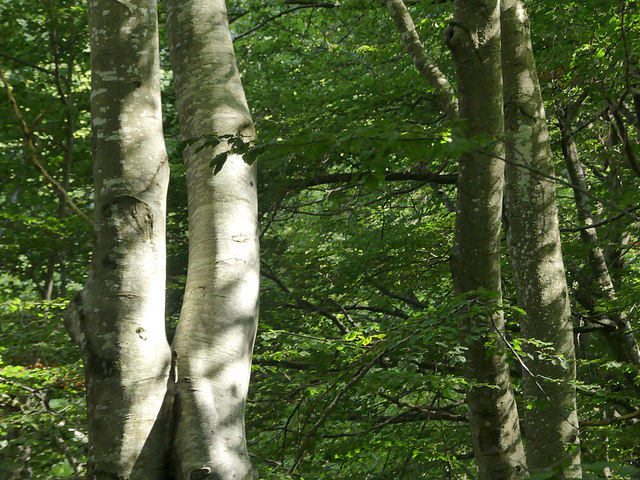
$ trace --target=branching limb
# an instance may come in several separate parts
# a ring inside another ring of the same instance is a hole
[[[282,291],[295,299],[296,303],[297,304],[289,305],[290,307],[299,308],[310,311],[314,311],[329,319],[338,329],[342,335],[349,333],[349,329],[345,326],[343,322],[334,315],[322,307],[295,295],[293,293],[275,273],[268,267],[265,268],[261,269],[261,275],[275,282]]]

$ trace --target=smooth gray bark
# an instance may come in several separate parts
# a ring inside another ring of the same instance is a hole
[[[453,23],[445,33],[446,42],[452,52],[456,68],[460,115],[468,138],[485,137],[487,146],[463,154],[459,167],[457,209],[452,266],[456,294],[470,293],[470,317],[464,320],[462,330],[469,340],[465,373],[466,379],[472,385],[467,396],[474,450],[480,480],[520,479],[526,475],[525,457],[520,433],[518,414],[510,380],[509,370],[505,360],[504,323],[502,312],[497,308],[501,293],[500,253],[504,163],[502,159],[504,152],[502,138],[504,133],[500,36],[500,2],[495,0],[487,2],[457,0]],[[480,296],[479,289],[492,293],[493,298]]]
[[[384,0],[385,4],[406,48],[408,54],[419,72],[432,89],[438,100],[439,106],[449,120],[457,120],[458,112],[458,103],[453,89],[448,80],[430,56],[426,52],[417,32],[412,17],[403,0]]]
[[[246,164],[240,155],[230,154],[220,173],[214,174],[211,164],[212,157],[230,148],[224,139],[215,146],[198,150],[205,135],[233,135],[250,142],[255,135],[236,62],[229,30],[225,2],[221,0],[165,0],[171,55],[182,138],[197,141],[184,150],[187,181],[189,222],[189,261],[184,301],[173,345],[176,374],[176,416],[175,447],[181,478],[190,479],[240,480],[257,477],[247,454],[244,426],[244,409],[250,374],[251,358],[258,316],[259,258],[257,219],[256,166]]]
[[[560,478],[581,478],[578,422],[575,391],[575,356],[569,299],[561,249],[555,189],[553,160],[546,120],[531,43],[527,14],[522,0],[502,0],[502,44],[506,137],[506,217],[508,228],[508,242],[519,306],[526,312],[521,318],[522,338],[544,342],[552,351],[547,353],[532,343],[526,343],[526,349],[532,356],[524,361],[523,376],[526,401],[531,404],[525,410],[524,426],[528,467],[531,473],[554,467],[560,472]]]
[[[93,258],[85,287],[68,308],[66,323],[73,337],[81,345],[87,385],[88,428],[90,441],[88,471],[90,479],[164,479],[168,456],[168,417],[163,409],[170,367],[170,351],[164,328],[165,252],[165,205],[169,171],[162,130],[157,33],[156,2],[149,0],[91,0],[89,4],[92,80],[92,144],[95,197]]]

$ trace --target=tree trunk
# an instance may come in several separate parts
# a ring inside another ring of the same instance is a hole
[[[587,293],[581,298],[581,302],[590,312],[596,312],[598,299],[613,303],[616,299],[616,293],[604,253],[599,244],[597,232],[595,227],[581,229],[580,233],[582,241],[589,247],[588,262],[590,272],[581,279],[582,287]],[[562,137],[561,136],[563,154],[573,189],[578,216],[583,226],[588,227],[595,223],[588,197],[585,193],[588,188],[573,131],[573,110],[569,108],[558,114]],[[633,329],[625,312],[605,309],[605,315],[604,322],[611,321],[612,330],[603,332],[615,358],[640,368],[640,350]],[[638,388],[638,381],[632,378],[632,383]]]
[[[251,358],[258,316],[259,260],[257,226],[256,166],[246,164],[240,155],[230,154],[219,173],[214,175],[210,160],[230,148],[223,136],[238,136],[246,142],[254,139],[255,133],[236,64],[224,0],[165,0],[170,46],[182,138],[195,141],[184,152],[189,203],[189,262],[184,301],[173,345],[177,376],[176,395],[177,409],[175,447],[182,479],[240,480],[257,477],[247,454],[244,427],[244,409],[250,374]],[[220,138],[217,146],[199,149],[206,134]]]
[[[87,387],[88,427],[90,442],[88,472],[91,479],[161,479],[165,476],[168,445],[168,426],[163,408],[169,375],[171,355],[164,328],[165,252],[165,205],[169,171],[163,138],[159,80],[156,2],[149,0],[91,0],[89,4],[92,80],[92,133],[95,198],[93,259],[85,287],[70,305],[66,317],[67,327],[82,349]]]
[[[454,59],[457,74],[460,115],[468,138],[483,136],[489,145],[484,148],[468,152],[462,155],[459,169],[457,210],[452,268],[455,289],[457,294],[470,293],[472,306],[463,328],[467,341],[466,379],[472,386],[467,395],[473,443],[480,480],[496,480],[521,478],[526,475],[525,458],[520,434],[518,414],[505,358],[503,313],[496,308],[501,296],[500,243],[503,185],[503,109],[500,40],[500,2],[495,0],[487,2],[457,0],[453,22],[444,35]],[[483,299],[480,290],[493,293],[493,297]]]
[[[412,17],[403,0],[384,0],[386,5],[408,53],[418,71],[432,89],[438,100],[439,107],[449,120],[456,120],[458,115],[458,103],[453,89],[446,77],[431,58],[427,54],[416,30]]]
[[[529,26],[524,5],[521,0],[502,0],[502,47],[506,134],[506,216],[508,228],[508,242],[519,306],[527,313],[521,317],[521,329],[524,339],[544,342],[553,351],[547,354],[534,344],[526,344],[533,358],[526,361],[523,373],[525,395],[532,408],[525,409],[525,428],[528,467],[531,472],[557,466],[563,478],[581,478],[578,423],[575,393],[575,356],[569,299],[562,256],[557,214],[553,161],[545,115],[530,38]]]

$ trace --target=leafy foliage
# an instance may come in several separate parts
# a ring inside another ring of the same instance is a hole
[[[464,142],[457,133],[460,125],[444,124],[431,92],[412,65],[384,7],[360,0],[328,2],[237,0],[228,5],[238,59],[260,141],[250,146],[236,138],[205,138],[202,147],[230,140],[247,161],[260,163],[262,268],[263,280],[261,325],[257,340],[247,422],[250,450],[262,478],[364,479],[475,478],[464,400],[464,354],[458,325],[468,300],[453,296],[448,267],[454,217],[456,158],[483,141]],[[638,390],[629,384],[638,372],[611,355],[598,325],[606,311],[626,311],[636,329],[640,270],[636,208],[638,180],[616,130],[616,115],[623,120],[633,155],[638,152],[638,11],[634,3],[604,1],[562,2],[530,1],[534,42],[558,168],[558,187],[565,259],[577,335],[580,409],[585,478],[630,478],[640,462],[635,419],[615,420],[638,410]],[[89,262],[90,226],[71,212],[31,163],[19,122],[4,95],[0,101],[0,176],[0,311],[0,478],[72,478],[82,475],[85,455],[83,380],[78,354],[66,337],[60,317],[64,305],[80,287]],[[84,212],[92,211],[89,149],[89,65],[84,3],[72,1],[0,0],[0,63],[34,138],[36,158]],[[600,245],[608,255],[617,295],[615,302],[601,300],[590,308],[588,250],[580,236],[580,222],[565,169],[556,117],[569,107],[577,107],[574,125],[598,228]],[[163,48],[165,133],[172,169],[168,223],[168,332],[178,315],[186,269],[186,193],[168,53]],[[445,73],[452,77],[451,64],[440,33],[451,19],[452,3],[419,0],[410,6],[423,43]],[[520,397],[519,371],[527,359],[527,341],[517,332],[518,314],[508,266],[504,265],[505,307],[509,322],[507,336],[516,392]],[[552,470],[531,474],[535,479],[554,478]],[[212,158],[214,169],[223,166],[224,157]]]

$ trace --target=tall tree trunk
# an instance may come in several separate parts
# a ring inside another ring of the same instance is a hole
[[[151,0],[89,0],[92,80],[92,138],[95,197],[93,258],[85,287],[70,305],[66,317],[66,323],[72,335],[82,348],[87,384],[88,427],[90,442],[88,473],[91,479],[162,479],[167,468],[168,426],[162,409],[169,375],[171,355],[164,328],[165,254],[165,204],[169,172],[163,137],[159,80],[156,2]]]
[[[477,306],[472,306],[470,318],[465,320],[464,331],[467,337],[478,336],[467,345],[466,377],[472,386],[467,395],[473,443],[480,480],[496,480],[521,478],[526,474],[525,457],[520,434],[518,414],[510,380],[509,370],[505,360],[504,323],[502,312],[497,309],[501,293],[500,251],[503,184],[503,107],[500,38],[500,2],[495,0],[487,2],[457,0],[453,22],[444,35],[454,59],[457,75],[460,117],[464,123],[466,136],[470,138],[482,136],[493,141],[485,149],[465,153],[461,158],[459,171],[457,209],[452,267],[455,290],[458,294],[471,292],[472,296],[480,290],[494,293],[494,298],[483,298],[478,294],[477,302],[485,303],[485,312]]]
[[[525,397],[534,407],[525,409],[525,428],[528,468],[533,472],[556,466],[561,473],[560,478],[581,478],[578,423],[575,392],[575,354],[568,292],[562,256],[557,213],[553,161],[546,120],[531,43],[528,20],[523,2],[519,0],[502,0],[502,48],[506,133],[506,216],[508,228],[508,242],[519,306],[527,313],[521,317],[521,331],[525,339],[543,342],[554,350],[549,356],[533,344],[527,344],[532,358],[526,362],[523,373]],[[565,360],[560,363],[555,356],[560,356]]]
[[[241,137],[245,142],[253,140],[255,133],[236,64],[224,0],[165,0],[171,54],[182,138],[197,141],[185,149],[184,156],[187,177],[189,224],[189,263],[184,301],[173,345],[177,372],[176,403],[179,412],[177,417],[175,450],[183,479],[241,480],[256,477],[247,453],[244,428],[244,410],[249,381],[252,351],[258,316],[259,256],[257,226],[256,167],[244,162],[240,155],[230,154],[219,173],[214,174],[211,164],[212,157],[229,149],[228,142],[222,138],[216,146],[198,150],[207,135]]]
[[[588,187],[573,132],[573,124],[574,108],[568,108],[557,113],[561,129],[561,136],[563,154],[573,189],[578,217],[584,227],[580,232],[582,241],[589,247],[588,262],[590,273],[583,278],[581,287],[588,293],[580,300],[589,311],[596,312],[597,300],[603,300],[607,302],[614,302],[617,298],[615,288],[604,253],[599,244],[598,235],[595,227],[589,227],[595,223],[589,199],[585,193]],[[608,316],[603,321],[611,321],[612,330],[603,332],[614,356],[618,359],[640,368],[640,350],[633,329],[625,312],[623,311],[605,309],[604,313]],[[637,380],[631,380],[634,384],[638,387]]]

